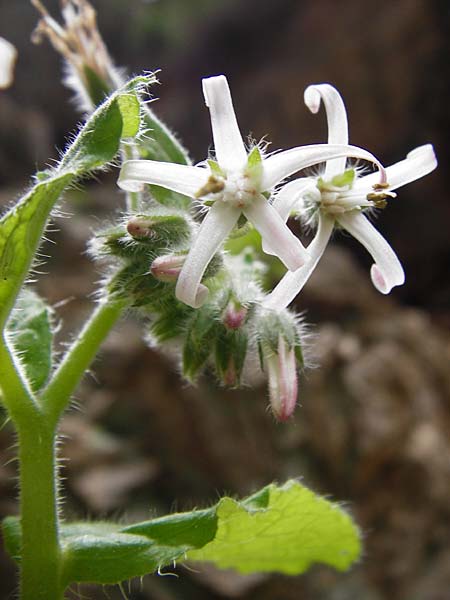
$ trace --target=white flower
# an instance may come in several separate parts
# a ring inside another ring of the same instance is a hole
[[[356,147],[324,144],[300,147],[277,153],[263,159],[257,146],[247,153],[238,126],[227,81],[223,75],[202,80],[205,100],[210,112],[216,159],[197,166],[191,166],[145,160],[131,160],[123,164],[118,184],[127,191],[139,191],[144,183],[159,185],[204,202],[204,207],[210,207],[200,227],[178,279],[176,293],[178,299],[195,308],[203,304],[208,293],[207,288],[200,286],[201,279],[209,262],[243,214],[255,227],[274,252],[290,270],[295,271],[308,260],[308,254],[267,198],[275,186],[285,178],[302,169],[335,157],[350,156],[380,163],[369,153]]]
[[[380,173],[358,176],[358,170],[350,169],[346,171],[346,157],[327,160],[323,177],[298,179],[287,184],[276,197],[273,204],[284,221],[300,202],[299,212],[308,222],[317,224],[317,233],[307,249],[311,259],[306,265],[295,272],[287,273],[263,303],[268,308],[279,310],[288,306],[306,283],[321,257],[336,225],[341,226],[355,237],[367,249],[374,259],[371,274],[373,284],[383,294],[389,293],[393,287],[404,284],[404,271],[396,255],[388,243],[364,215],[364,209],[384,208],[390,198],[395,197],[394,190],[433,171],[437,165],[433,147],[429,144],[414,149],[404,160],[386,168],[386,181],[380,180]],[[341,97],[335,88],[328,84],[309,86],[305,91],[305,103],[313,113],[317,113],[322,99],[326,110],[329,130],[328,141],[332,144],[348,144],[348,130],[346,110]],[[270,246],[264,245],[264,251],[274,253]]]
[[[12,44],[0,36],[0,89],[4,89],[8,87],[12,84],[14,67],[17,59],[17,50]]]

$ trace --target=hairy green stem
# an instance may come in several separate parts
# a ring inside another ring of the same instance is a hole
[[[80,333],[64,357],[51,381],[41,396],[41,404],[50,422],[56,424],[69,403],[72,395],[84,374],[95,357],[101,344],[117,321],[125,305],[124,301],[114,301],[103,301],[98,305]]]
[[[31,419],[39,413],[39,407],[30,391],[24,382],[17,368],[5,339],[1,336],[0,341],[0,388],[2,391],[3,402],[16,426]]]
[[[45,417],[41,415],[26,426],[19,426],[20,495],[21,511],[22,546],[20,568],[20,600],[62,600],[64,591],[60,582],[60,551],[58,538],[57,485],[55,446],[55,430],[49,426]]]

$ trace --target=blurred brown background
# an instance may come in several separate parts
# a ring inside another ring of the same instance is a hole
[[[228,75],[242,132],[258,139],[267,134],[273,149],[326,141],[325,115],[312,116],[303,105],[302,92],[309,83],[332,82],[342,93],[349,111],[351,143],[368,148],[387,164],[401,160],[415,145],[434,143],[441,168],[430,176],[399,191],[398,199],[379,215],[378,225],[403,261],[408,281],[388,297],[378,295],[369,282],[370,259],[352,238],[337,235],[298,302],[317,334],[313,348],[318,366],[301,382],[300,403],[295,418],[287,425],[276,425],[268,411],[265,390],[224,391],[206,376],[197,388],[188,387],[177,375],[177,365],[142,344],[139,324],[129,318],[107,340],[102,356],[77,393],[78,410],[70,411],[63,422],[64,443],[65,509],[67,517],[114,517],[129,521],[175,509],[180,510],[211,503],[222,493],[243,495],[271,481],[299,477],[316,490],[346,504],[363,530],[366,551],[361,563],[345,575],[318,566],[302,577],[263,576],[245,578],[208,569],[167,569],[180,577],[149,577],[125,591],[132,600],[218,599],[265,600],[444,600],[450,599],[450,414],[449,255],[450,202],[447,181],[449,11],[448,1],[407,0],[370,2],[319,0],[128,0],[97,0],[100,28],[117,63],[129,67],[130,72],[162,68],[155,109],[173,126],[196,160],[202,160],[211,141],[209,120],[201,92],[200,77],[221,73]],[[56,157],[79,118],[70,102],[70,92],[60,85],[61,63],[49,45],[33,46],[28,40],[37,18],[27,1],[0,1],[0,34],[16,44],[20,52],[14,88],[0,94],[0,204],[7,205],[27,185],[30,174]],[[98,272],[83,253],[86,240],[99,221],[118,212],[122,204],[111,173],[82,192],[69,194],[65,207],[74,217],[59,220],[48,262],[38,288],[57,307],[62,320],[62,336],[76,330],[90,307],[89,294],[95,291]],[[0,516],[17,512],[13,430],[7,425],[1,432]],[[14,598],[14,567],[0,556],[0,598]],[[104,590],[82,589],[88,598],[103,598]],[[116,588],[104,592],[111,598],[122,597]],[[46,4],[56,15],[56,1]]]

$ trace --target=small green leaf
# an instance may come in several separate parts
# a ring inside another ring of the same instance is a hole
[[[31,289],[25,287],[20,296],[8,325],[8,330],[11,336],[13,346],[25,371],[26,377],[33,391],[39,391],[47,381],[52,367],[53,317],[53,310]]]
[[[35,184],[25,196],[0,219],[0,331],[2,330],[29,269],[39,244],[51,212],[65,188],[77,178],[111,161],[117,153],[122,137],[127,137],[135,131],[140,117],[137,95],[142,85],[149,82],[150,78],[136,77],[110,97],[93,113],[65,153],[58,166],[53,170],[39,172],[35,178]]]
[[[138,134],[140,127],[140,103],[138,97],[134,92],[129,94],[123,94],[118,96],[117,99],[122,119],[122,128],[121,137],[122,139],[127,138],[134,137]]]
[[[4,215],[0,222],[0,330],[2,330],[12,308],[15,299],[30,267],[34,255],[39,245],[43,231],[50,213],[63,190],[73,181],[74,177],[70,172],[65,174],[57,174],[50,179],[35,185],[29,193],[25,195],[19,203]]]
[[[200,549],[187,552],[187,559],[213,562],[218,568],[232,568],[242,573],[265,572],[279,572],[291,575],[303,573],[314,563],[324,563],[344,572],[360,555],[359,532],[349,516],[338,506],[317,495],[297,482],[291,481],[280,487],[270,485],[259,494],[241,503],[229,498],[224,498],[217,504],[218,530],[214,540]]]

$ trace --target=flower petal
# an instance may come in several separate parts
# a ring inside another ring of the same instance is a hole
[[[284,222],[286,222],[294,206],[311,187],[316,187],[315,180],[308,178],[300,178],[286,184],[278,193],[273,200],[272,205],[280,215]],[[276,254],[270,246],[267,239],[263,239],[262,246],[264,252],[272,255]]]
[[[278,352],[267,356],[266,363],[268,374],[269,391],[271,407],[275,417],[280,421],[286,421],[291,417],[295,409],[297,400],[298,390],[297,369],[294,348],[289,349],[286,342],[281,335],[278,341]]]
[[[17,50],[12,44],[0,36],[0,89],[4,89],[8,87],[12,84],[14,66],[17,59]]]
[[[240,209],[228,205],[217,200],[210,209],[203,221],[179,275],[176,287],[176,295],[179,300],[194,308],[198,308],[205,302],[207,295],[207,288],[199,284],[210,261],[236,223],[241,213]]]
[[[426,144],[416,148],[407,154],[405,159],[386,168],[386,175],[389,186],[389,191],[394,190],[400,187],[416,180],[432,172],[437,166],[437,161],[432,144]],[[363,190],[372,191],[372,186],[377,183],[377,174],[375,173],[357,179],[353,187],[354,190]]]
[[[338,223],[343,227],[364,246],[372,256],[375,262],[371,269],[371,275],[372,281],[377,290],[384,294],[388,294],[394,286],[402,285],[405,280],[404,272],[401,264],[396,255],[389,244],[372,224],[368,220],[362,213],[356,211],[340,215],[337,218]]]
[[[296,172],[319,163],[327,161],[334,158],[344,157],[357,158],[375,163],[378,168],[380,173],[378,175],[380,183],[385,181],[384,168],[375,156],[368,152],[358,147],[349,145],[340,145],[319,144],[315,145],[302,146],[273,154],[263,161],[263,169],[262,190],[269,190],[282,180]]]
[[[117,184],[123,189],[129,191],[134,192],[142,190],[144,184],[152,184],[161,186],[179,193],[194,197],[197,191],[205,185],[209,176],[209,170],[201,167],[189,166],[150,160],[130,160],[123,163]]]
[[[306,262],[310,258],[300,241],[290,230],[273,206],[269,204],[266,198],[262,195],[257,198],[248,206],[243,211],[248,220],[252,223],[275,253],[286,266],[289,270],[296,270]]]
[[[304,93],[304,99],[305,103],[309,109],[314,114],[318,112],[322,99],[325,108],[328,126],[328,144],[340,144],[347,145],[349,140],[347,115],[344,103],[341,96],[337,90],[329,84],[308,85]],[[346,164],[346,157],[328,160],[323,178],[328,181],[334,176],[344,172]]]
[[[225,76],[222,75],[208,78],[202,80],[205,101],[210,111],[210,115],[213,135],[216,158],[221,168],[228,170],[232,170],[242,168],[246,164],[247,158],[247,153],[244,146],[234,110],[231,96],[227,80]]]
[[[319,214],[319,222],[317,232],[313,240],[307,248],[310,259],[308,263],[294,272],[287,272],[270,294],[263,300],[263,306],[268,309],[280,311],[286,308],[300,292],[316,267],[327,245],[332,233],[334,226],[334,220],[325,215]]]

